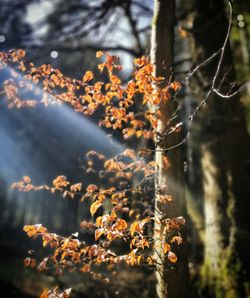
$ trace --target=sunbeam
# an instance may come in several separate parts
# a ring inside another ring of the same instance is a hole
[[[67,210],[68,222],[74,222],[75,211],[74,205],[70,216],[69,207],[69,202],[57,200],[53,201],[54,207],[52,216],[51,207],[51,195],[43,193],[29,194],[22,194],[14,191],[10,191],[10,185],[25,175],[32,177],[33,181],[38,184],[51,183],[51,180],[58,175],[63,174],[73,179],[80,179],[82,172],[80,167],[86,153],[92,149],[103,154],[108,158],[119,153],[124,150],[122,145],[116,141],[109,138],[104,131],[94,123],[82,115],[77,113],[65,104],[46,107],[38,104],[35,108],[9,109],[2,101],[0,109],[0,136],[1,140],[0,149],[0,171],[2,195],[1,200],[5,207],[1,210],[2,216],[2,221],[5,220],[7,225],[20,225],[42,221],[50,226],[60,226],[60,218]],[[35,95],[31,93],[30,97],[36,99]],[[5,79],[3,73],[0,82]]]

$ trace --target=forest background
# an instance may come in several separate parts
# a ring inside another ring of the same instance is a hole
[[[225,85],[237,89],[232,83],[243,84],[236,99],[228,100],[213,98],[199,113],[186,130],[191,134],[182,147],[184,159],[182,169],[186,179],[178,187],[185,191],[187,209],[189,268],[194,295],[213,296],[220,284],[224,284],[226,275],[234,276],[228,287],[238,281],[245,292],[248,285],[250,266],[249,252],[250,240],[248,234],[250,222],[248,214],[249,206],[249,137],[250,121],[249,52],[250,14],[248,1],[238,1],[233,4],[233,25],[230,37],[230,46],[225,57],[221,79]],[[15,295],[34,296],[45,287],[52,287],[57,284],[75,287],[75,295],[90,296],[94,288],[96,297],[103,295],[103,284],[90,278],[68,274],[59,279],[43,274],[38,275],[32,270],[23,268],[23,261],[27,251],[35,246],[25,236],[22,230],[23,224],[41,223],[58,233],[68,234],[76,232],[83,217],[88,217],[87,212],[75,201],[56,199],[44,193],[23,194],[10,189],[11,184],[27,174],[39,184],[47,184],[62,173],[73,181],[79,181],[83,177],[84,154],[92,149],[110,156],[120,151],[122,144],[118,134],[112,136],[112,140],[95,124],[97,118],[86,119],[77,115],[69,108],[60,109],[60,115],[56,107],[17,110],[9,108],[1,101],[0,145],[1,215],[0,225],[1,233],[1,289],[5,297],[15,297]],[[149,54],[151,22],[153,13],[153,1],[59,1],[1,1],[0,14],[1,25],[0,34],[0,51],[16,48],[26,49],[28,59],[36,64],[50,63],[70,77],[80,77],[84,70],[94,70],[98,62],[94,53],[98,50],[104,50],[120,56],[124,69],[123,73],[124,81],[129,79],[134,58]],[[174,55],[176,80],[180,80],[193,68],[219,49],[223,44],[227,27],[228,8],[224,1],[181,1],[176,1],[176,13]],[[139,268],[133,269],[124,268],[105,295],[110,298],[114,292],[121,297],[155,297],[153,272]],[[213,70],[216,66],[216,61],[196,74],[191,87],[180,93],[178,101],[183,103],[182,116],[188,115],[201,101],[211,81]],[[216,273],[209,267],[221,258],[222,254],[226,261]],[[126,146],[137,147],[137,141],[132,138]],[[236,243],[231,241],[236,234]],[[145,288],[145,277],[148,281]]]

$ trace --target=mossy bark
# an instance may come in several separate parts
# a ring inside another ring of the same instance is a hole
[[[241,297],[244,292],[240,281],[241,271],[241,265],[237,255],[236,248],[237,227],[234,216],[234,196],[230,192],[230,177],[226,177],[226,173],[221,168],[218,161],[216,163],[216,152],[207,148],[203,148],[202,164],[204,173],[204,190],[205,200],[204,204],[205,220],[205,255],[202,273],[201,285],[205,294],[210,297],[215,297],[220,298],[224,297],[231,298]],[[221,183],[225,178],[228,184],[223,187]],[[224,200],[227,200],[226,205]]]

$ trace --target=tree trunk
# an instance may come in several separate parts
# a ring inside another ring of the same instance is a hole
[[[171,266],[164,255],[163,244],[166,240],[168,236],[166,224],[166,219],[181,216],[185,216],[186,210],[184,195],[183,178],[183,162],[180,148],[168,153],[165,149],[174,144],[178,143],[178,137],[170,135],[167,140],[157,145],[155,157],[156,165],[156,173],[155,216],[156,220],[155,227],[155,256],[157,263],[156,273],[157,285],[157,296],[160,298],[168,297],[169,298],[188,297],[188,273],[186,249],[186,245],[181,245],[177,252],[178,260],[175,266]],[[175,19],[175,0],[155,0],[154,13],[152,24],[151,55],[151,61],[155,66],[155,75],[165,77],[165,84],[167,84],[172,70],[173,62],[174,29]],[[160,135],[176,107],[172,98],[166,103],[160,103],[161,118],[158,122],[158,132]],[[173,202],[167,205],[161,203],[159,196],[166,192],[167,187],[167,193],[173,195]],[[164,168],[164,157],[167,157],[171,163],[171,169]],[[185,242],[184,230],[182,234]]]
[[[205,226],[205,254],[202,275],[202,285],[205,290],[204,293],[209,297],[221,297],[226,298],[245,297],[245,291],[243,283],[243,272],[249,270],[250,261],[249,254],[250,249],[249,224],[249,210],[250,206],[249,193],[249,172],[248,168],[250,148],[243,109],[238,95],[228,101],[213,95],[208,101],[201,115],[202,156],[201,161],[203,171]],[[206,1],[200,0],[195,3],[196,15],[193,28],[197,54],[196,64],[202,61],[220,48],[226,35],[228,23],[226,18],[224,0],[212,0]],[[233,64],[229,43],[223,60],[222,69],[218,80],[219,84],[228,71],[228,74],[224,83],[234,81],[235,76],[233,70],[229,71]],[[205,68],[201,75],[205,88],[211,83],[218,61],[216,61]]]

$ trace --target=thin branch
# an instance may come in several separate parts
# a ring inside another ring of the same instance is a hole
[[[222,49],[221,47],[217,52],[214,53],[209,57],[201,63],[195,67],[192,71],[189,72],[182,82],[182,84],[187,84],[190,78],[201,68],[209,63],[216,57],[221,53]]]
[[[126,6],[125,10],[125,14],[129,22],[131,29],[131,31],[136,41],[138,50],[141,54],[143,51],[143,49],[139,34],[139,32],[137,30],[137,21],[133,18],[131,10],[131,3],[130,0]]]
[[[217,90],[218,89],[213,88],[213,92],[219,96],[220,97],[225,99],[229,99],[236,95],[237,93],[238,95],[239,90],[237,90],[234,92],[230,94],[223,94]]]
[[[203,67],[212,61],[216,57],[219,55],[219,59],[215,73],[213,77],[211,86],[206,94],[204,98],[197,106],[192,113],[188,116],[187,120],[188,122],[192,122],[194,118],[200,109],[207,101],[212,93],[217,95],[222,98],[229,99],[236,95],[239,91],[239,89],[233,93],[223,94],[218,90],[215,87],[221,68],[226,48],[229,38],[232,25],[232,6],[230,1],[228,0],[229,10],[229,21],[227,30],[225,38],[222,47],[218,51],[214,53],[204,61],[197,66],[191,71],[187,75],[181,83],[183,87],[183,85],[188,86],[190,78],[202,67]],[[177,113],[180,109],[180,104],[173,113],[165,127],[162,134],[161,134],[159,142],[162,142],[169,134],[172,130],[172,128],[169,129],[170,124],[177,118]],[[182,145],[188,139],[189,135],[189,129],[184,139],[180,142],[170,147],[157,149],[151,151],[167,151],[173,149]],[[187,122],[183,121],[180,125],[181,127]],[[175,98],[180,91],[177,91],[174,96]]]
[[[221,69],[222,63],[224,57],[226,46],[228,42],[230,34],[232,23],[232,6],[230,1],[228,1],[229,9],[229,22],[227,31],[225,39],[223,45],[221,49],[221,54],[220,52],[219,60],[214,77],[213,78],[211,87],[207,93],[205,97],[202,101],[196,108],[193,113],[189,116],[188,120],[191,121],[192,121],[194,117],[197,113],[201,107],[201,106],[205,104],[208,99],[213,92],[217,94],[217,95],[219,94],[215,92],[215,85],[219,74]]]

